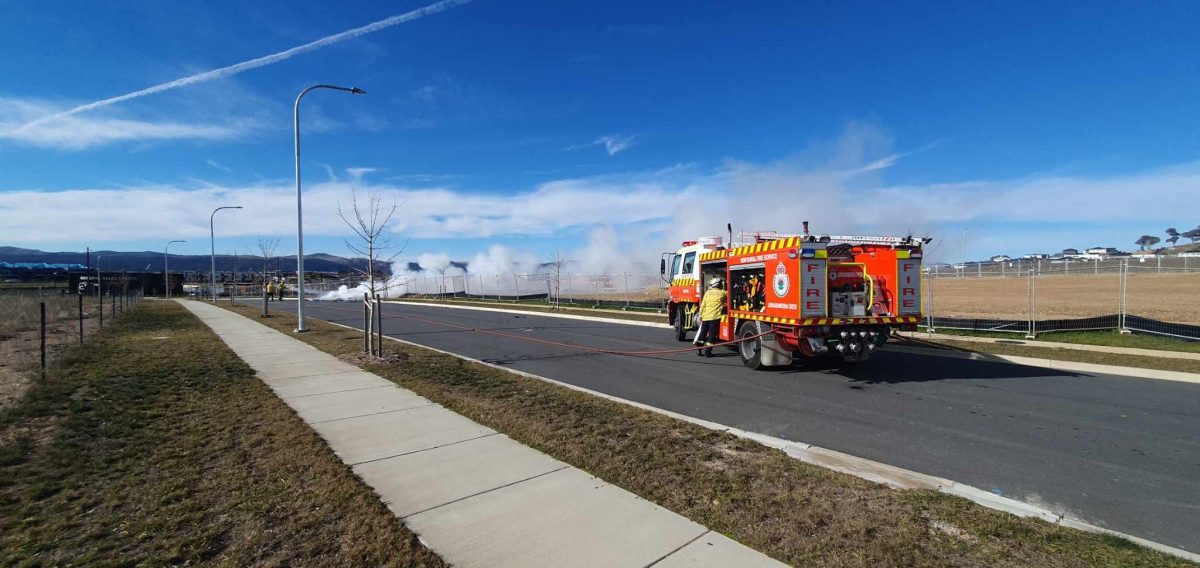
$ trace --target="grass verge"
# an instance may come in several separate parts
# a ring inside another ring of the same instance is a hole
[[[987,509],[966,500],[932,491],[897,490],[794,460],[782,452],[740,438],[597,397],[427,350],[389,342],[386,349],[409,355],[399,362],[366,364],[362,367],[485,425],[786,562],[807,566],[1185,566],[1186,561],[1134,545],[1122,539],[1088,533]],[[310,318],[310,331],[298,338],[329,353],[361,364],[361,333]],[[258,318],[259,308],[244,306],[231,309],[288,333],[294,320],[289,317]]]
[[[146,302],[123,315],[107,332],[66,353],[61,365],[37,383],[13,406],[0,413],[0,565],[181,565],[207,563],[231,565],[343,565],[444,566],[443,562],[416,539],[293,412],[254,377],[253,372],[195,317],[174,302]]]
[[[1000,355],[1040,358],[1055,360],[1160,370],[1200,373],[1200,361],[1196,360],[1167,358],[1056,348],[1051,348],[1003,343],[985,343],[939,338],[931,340],[916,338],[905,338],[897,345],[905,345]]]
[[[1122,334],[1115,331],[1068,331],[1039,334],[1037,341],[1085,345],[1103,346],[1200,353],[1200,342],[1145,334]],[[1022,335],[1010,333],[996,333],[938,328],[936,334],[989,338],[1020,341],[1024,339]]]

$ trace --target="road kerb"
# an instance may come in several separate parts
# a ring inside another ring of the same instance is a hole
[[[1200,360],[1200,353],[1180,351],[1170,351],[1166,350],[1067,343],[1048,341],[952,335],[947,334],[913,331],[915,332],[901,332],[902,336],[911,339],[934,340],[943,340],[976,343],[987,343],[1023,347],[1057,349],[1118,354],[1175,359]]]

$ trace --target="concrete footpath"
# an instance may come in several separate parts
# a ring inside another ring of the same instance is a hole
[[[777,561],[585,472],[525,446],[377,376],[238,314],[198,301],[180,300],[258,373],[258,377],[289,405],[426,545],[456,566],[783,566]]]

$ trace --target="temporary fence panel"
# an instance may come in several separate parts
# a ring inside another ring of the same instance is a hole
[[[1157,261],[1151,259],[1144,262],[1134,260],[1129,262],[1128,271],[1124,280],[1122,303],[1124,307],[1122,329],[1129,331],[1190,339],[1200,339],[1200,305],[1193,300],[1200,283],[1200,273],[1186,272],[1165,267],[1161,271]]]

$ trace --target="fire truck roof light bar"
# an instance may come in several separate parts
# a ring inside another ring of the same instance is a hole
[[[771,241],[786,238],[798,237],[831,244],[841,243],[846,244],[868,244],[890,246],[907,246],[925,244],[932,241],[932,237],[917,237],[842,235],[813,235],[791,234],[767,234],[767,232],[760,232],[755,235],[760,241]]]

